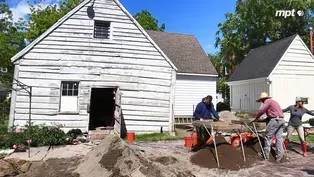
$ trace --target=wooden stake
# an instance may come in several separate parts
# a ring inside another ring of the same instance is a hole
[[[242,136],[239,130],[238,129],[238,134],[240,137],[240,139],[242,150],[244,161],[246,161],[246,159],[244,149],[243,143]]]
[[[212,134],[213,137],[213,139],[215,151],[217,161],[218,169],[220,166],[218,154],[216,143],[215,139],[215,135]],[[210,134],[208,130],[204,124],[203,125],[208,133]],[[211,129],[212,133],[215,132],[213,131],[213,127],[211,124]]]
[[[262,146],[258,133],[254,122],[253,121],[253,125],[258,139],[261,149],[264,159],[266,160],[266,158],[263,147]]]

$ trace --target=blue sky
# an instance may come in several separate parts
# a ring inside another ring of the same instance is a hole
[[[236,0],[163,0],[119,0],[132,15],[144,9],[148,10],[152,13],[154,17],[158,19],[160,23],[166,23],[166,32],[174,32],[186,34],[192,34],[196,36],[206,52],[211,53],[218,51],[214,46],[215,40],[215,34],[218,29],[217,24],[225,20],[225,13],[230,12],[234,12],[236,3]],[[16,19],[29,13],[29,9],[27,4],[27,0],[6,0],[13,12],[15,20]],[[60,0],[44,0],[40,3],[44,6],[54,3],[56,3]]]

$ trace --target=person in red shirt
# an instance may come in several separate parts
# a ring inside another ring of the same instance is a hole
[[[270,97],[268,95],[266,92],[262,92],[258,100],[255,101],[260,102],[264,104],[256,114],[256,117],[254,121],[258,121],[261,116],[265,113],[266,113],[267,117],[267,123],[266,132],[265,143],[264,149],[266,158],[269,159],[270,151],[271,151],[272,139],[275,135],[277,140],[276,145],[277,150],[276,153],[276,160],[278,163],[282,160],[284,155],[283,140],[283,134],[284,124],[285,124],[283,111],[278,103]]]

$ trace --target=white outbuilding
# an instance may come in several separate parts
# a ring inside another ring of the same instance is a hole
[[[313,90],[314,82],[314,57],[300,36],[297,34],[283,39],[261,47],[251,50],[246,57],[236,69],[230,77],[227,83],[230,87],[230,103],[233,111],[246,112],[255,112],[260,108],[261,104],[256,102],[261,92],[266,92],[276,100],[284,108],[295,103],[295,98],[298,96],[308,98],[308,102],[305,106],[310,110],[314,109],[314,94]],[[311,117],[309,115],[305,115],[303,120],[305,120]],[[287,120],[290,117],[285,116]]]

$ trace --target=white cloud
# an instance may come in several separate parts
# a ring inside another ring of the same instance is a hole
[[[12,12],[13,16],[13,20],[14,22],[18,21],[19,18],[21,18],[25,19],[28,13],[29,15],[30,11],[31,13],[29,5],[27,1],[28,0],[23,0],[19,2],[16,7],[10,8]],[[39,6],[40,4],[41,8],[46,8],[48,5],[53,4],[57,4],[58,6],[60,0],[44,0],[38,4]]]
[[[14,22],[18,21],[19,18],[25,18],[30,11],[29,4],[28,6],[27,0],[22,0],[22,1],[18,3],[16,7],[10,9],[12,12],[13,16],[13,20]]]

